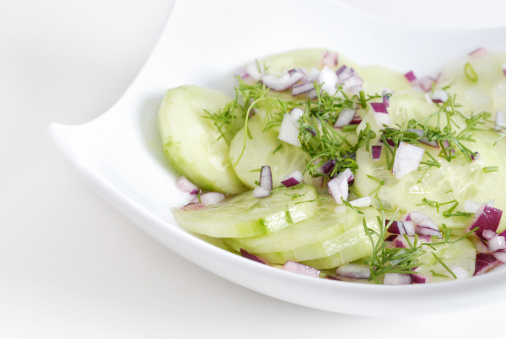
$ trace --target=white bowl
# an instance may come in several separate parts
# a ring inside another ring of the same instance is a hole
[[[340,51],[361,64],[377,63],[404,72],[412,69],[419,75],[436,75],[440,66],[465,54],[478,47],[506,50],[506,28],[471,30],[440,30],[397,26],[360,13],[335,1],[314,1],[294,0],[219,1],[188,0],[177,2],[157,46],[137,78],[118,102],[99,118],[78,126],[50,125],[50,132],[55,142],[93,188],[148,233],[185,258],[222,277],[253,290],[286,301],[319,309],[358,315],[383,316],[421,315],[459,311],[481,306],[502,300],[506,294],[506,270],[498,270],[482,276],[450,282],[424,285],[390,286],[347,283],[303,276],[262,265],[222,250],[187,233],[176,224],[170,207],[180,206],[186,197],[175,188],[176,173],[169,166],[163,154],[156,123],[158,107],[165,89],[186,84],[193,84],[215,88],[233,95],[233,73],[242,65],[258,57],[296,48],[325,47]]]

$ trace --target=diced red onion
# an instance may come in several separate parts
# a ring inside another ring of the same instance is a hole
[[[469,271],[459,266],[455,266],[449,266],[449,269],[454,273],[457,278],[455,279],[462,279],[470,277],[470,275]]]
[[[326,51],[323,56],[323,65],[325,66],[332,67],[336,67],[338,64],[338,56],[337,52],[334,52]]]
[[[392,173],[395,174],[396,178],[399,179],[411,172],[417,170],[424,154],[424,149],[420,147],[412,145],[406,142],[402,142],[397,149],[392,170]]]
[[[305,83],[303,84],[297,84],[292,87],[292,96],[296,96],[302,94],[307,93],[313,90],[315,90],[314,85],[314,83]]]
[[[431,218],[427,215],[421,212],[415,211],[413,211],[409,213],[404,217],[404,220],[408,221],[412,221],[416,224],[415,225],[426,220],[431,220]]]
[[[368,197],[364,197],[350,201],[350,205],[356,207],[367,207],[371,206],[372,200],[371,202],[371,197],[367,196]]]
[[[472,242],[475,247],[477,252],[480,253],[488,253],[489,251],[488,247],[487,246],[482,239],[478,238],[473,236],[474,237],[470,237],[471,242]]]
[[[499,265],[501,262],[494,257],[493,255],[486,253],[478,253],[476,257],[476,265],[475,269],[474,276],[483,274],[489,271]]]
[[[494,252],[493,255],[495,258],[503,263],[506,263],[506,251],[504,250],[501,250]]]
[[[330,67],[325,66],[320,72],[319,77],[319,83],[321,86],[321,90],[325,91],[326,92],[331,96],[335,95],[337,91],[338,77],[334,71],[329,68]]]
[[[292,145],[300,147],[301,145],[299,138],[299,122],[294,119],[291,115],[285,114],[282,121],[278,138],[279,139],[288,143]]]
[[[302,74],[297,72],[292,74],[286,73],[280,78],[277,78],[276,76],[268,74],[262,76],[260,80],[269,88],[275,91],[284,91],[290,88],[305,76]]]
[[[388,114],[388,111],[386,107],[383,103],[370,103],[370,105],[372,109],[375,113],[383,113]]]
[[[387,109],[390,105],[390,99],[393,93],[393,90],[386,88],[385,88],[382,93],[384,107],[385,106]]]
[[[348,71],[349,70],[347,66],[345,65],[342,66],[338,69],[336,71],[336,75],[341,78],[341,73],[342,75],[344,71]],[[343,79],[341,80],[344,80],[344,76],[343,74]],[[351,75],[351,72],[350,73]]]
[[[356,279],[367,279],[369,278],[371,273],[369,267],[365,265],[355,264],[347,264],[342,266],[341,266],[336,269],[336,273],[337,275],[349,278]]]
[[[355,116],[356,112],[356,111],[349,108],[344,108],[339,114],[339,115],[334,125],[334,128],[340,128],[351,123]]]
[[[487,55],[488,54],[488,50],[485,48],[482,47],[478,48],[469,53],[469,56],[476,57],[482,57]]]
[[[259,182],[259,186],[270,192],[271,191],[273,187],[272,174],[270,166],[262,166],[261,169]]]
[[[372,160],[378,160],[380,159],[383,146],[381,145],[373,145],[371,148]]]
[[[303,180],[303,176],[301,172],[299,171],[295,171],[284,178],[284,180],[280,182],[286,187],[291,187],[301,183]]]
[[[299,263],[292,261],[287,261],[283,266],[284,270],[297,273],[314,277],[318,278],[320,274],[320,271],[310,266]]]
[[[258,262],[262,264],[268,265],[267,261],[264,260],[264,259],[252,254],[241,248],[240,250],[241,256],[254,261]]]
[[[327,185],[328,185],[328,190],[330,194],[333,198],[336,204],[343,204],[342,199],[346,201],[349,196],[348,185],[348,181],[354,178],[353,174],[349,168],[340,173],[334,178],[329,181]]]
[[[499,111],[496,113],[495,124],[495,130],[500,131],[505,129],[506,128],[505,119],[506,121],[505,113],[501,111]]]
[[[413,222],[411,221],[393,221],[390,225],[387,230],[390,233],[402,235],[403,234],[410,235],[414,235],[415,233],[415,226]]]
[[[200,195],[200,200],[197,196],[190,202],[195,203],[199,203],[199,202],[205,206],[208,206],[217,204],[223,200],[225,199],[225,195],[221,193],[215,192],[210,192]]]
[[[399,285],[412,284],[412,278],[410,274],[391,273],[387,273],[384,275],[384,279],[383,284],[388,285]]]
[[[307,98],[314,99],[318,97],[318,91],[317,93],[316,89],[312,89],[314,90],[309,91],[307,95],[309,97]]]
[[[185,177],[183,176],[182,176],[178,178],[176,182],[176,186],[183,192],[188,193],[192,195],[196,195],[200,192],[199,188]]]
[[[503,63],[502,66],[502,70],[504,75],[506,76],[506,63]]]
[[[300,108],[296,107],[292,109],[289,114],[293,117],[295,121],[299,121],[300,119],[304,114],[304,110],[303,110]]]
[[[431,220],[423,220],[416,224],[415,228],[415,232],[418,234],[423,235],[436,236],[442,239],[442,235],[436,223],[435,223]]]
[[[199,202],[190,202],[190,203],[180,208],[183,210],[195,210],[206,207],[201,203]]]
[[[262,187],[258,186],[253,190],[253,197],[258,198],[264,198],[270,195],[270,191],[269,191]]]
[[[410,71],[405,74],[404,75],[407,80],[411,83],[413,84],[416,80],[417,79],[413,71]]]
[[[350,125],[359,124],[362,122],[362,117],[360,115],[356,114],[355,115],[350,123]]]
[[[304,83],[309,83],[314,84],[314,82],[318,79],[320,71],[317,69],[313,67],[310,71],[311,72],[307,73],[304,79]]]
[[[480,155],[479,152],[475,152],[471,154],[470,157],[472,161],[474,161],[478,160]]]
[[[482,233],[482,238],[488,241],[489,240],[497,236],[498,235],[497,232],[489,229],[484,229]]]
[[[434,78],[427,76],[426,77],[422,77],[422,78],[418,80],[418,84],[423,91],[427,93],[428,91],[429,93],[432,89],[432,87],[436,80]]]
[[[483,204],[476,212],[474,218],[471,220],[470,225],[465,230],[469,231],[478,227],[476,234],[477,236],[482,237],[482,234],[485,229],[489,229],[496,232],[498,228],[501,218],[502,214],[502,210]]]
[[[497,235],[496,236],[490,239],[487,243],[488,248],[491,253],[495,252],[499,250],[505,250],[506,248],[506,244],[505,237]]]
[[[336,159],[331,159],[327,161],[320,167],[321,173],[322,173],[326,175],[330,175],[334,170],[336,163]]]
[[[437,89],[436,91],[435,89],[431,96],[431,100],[435,103],[442,103],[446,102],[449,98],[448,92],[445,92],[447,91],[441,89]]]
[[[425,275],[419,274],[411,274],[412,279],[412,283],[415,284],[422,284],[429,283],[430,281],[430,277]]]
[[[246,69],[246,73],[250,76],[257,81],[259,81],[261,78],[263,74],[264,70],[260,67],[261,68],[259,71],[259,66],[255,63],[251,63]]]

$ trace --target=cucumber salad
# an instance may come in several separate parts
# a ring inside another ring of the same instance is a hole
[[[319,278],[378,284],[416,284],[462,279],[486,273],[506,263],[506,218],[501,218],[506,206],[506,120],[506,53],[479,48],[453,63],[445,66],[433,77],[408,71],[404,74],[377,65],[361,66],[336,51],[321,49],[295,50],[257,59],[236,72],[235,98],[216,90],[190,85],[167,90],[159,111],[159,129],[165,154],[172,166],[181,173],[176,185],[187,195],[187,204],[174,209],[175,220],[186,230],[229,251],[266,265]]]

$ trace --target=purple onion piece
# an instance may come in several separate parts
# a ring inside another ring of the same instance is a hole
[[[307,93],[315,89],[314,84],[312,83],[306,83],[302,84],[297,84],[292,87],[292,96],[296,96],[302,94]]]
[[[241,248],[240,251],[242,257],[255,261],[262,264],[269,265],[265,260],[260,257],[256,256],[257,255],[252,254]]]
[[[412,283],[415,284],[422,284],[429,283],[430,281],[430,277],[428,276],[423,275],[419,274],[412,274]]]
[[[321,166],[321,170],[323,174],[328,175],[330,175],[334,169],[336,164],[336,159],[330,159]]]
[[[478,237],[483,237],[483,230],[488,229],[497,232],[498,227],[500,222],[503,211],[488,205],[484,204],[476,211],[474,218],[471,221],[469,226],[465,229],[468,231],[472,230],[478,227],[478,230],[475,232]]]
[[[320,271],[310,266],[302,264],[297,262],[291,261],[287,261],[283,266],[284,270],[292,272],[310,276],[318,278],[320,274]]]
[[[383,113],[388,114],[388,111],[386,107],[383,103],[370,103],[371,108],[372,108],[375,113]]]
[[[270,166],[262,166],[261,169],[259,182],[259,186],[270,192],[272,190],[273,186],[272,178],[272,174]]]
[[[500,250],[506,250],[506,241],[505,237],[497,235],[489,240],[487,243],[488,249],[490,253],[496,252]]]
[[[188,193],[192,195],[197,195],[200,191],[198,187],[185,177],[183,176],[182,176],[178,178],[176,182],[176,186],[183,192]]]
[[[434,78],[426,76],[427,77],[421,77],[423,78],[419,79],[418,84],[423,91],[427,93],[431,91],[433,85],[436,81]]]
[[[475,269],[474,276],[483,274],[494,268],[500,264],[501,262],[492,255],[487,253],[478,253],[476,257],[476,265]]]
[[[416,80],[417,79],[413,71],[410,71],[405,74],[404,75],[407,80],[411,83],[414,83]]]
[[[325,66],[332,67],[336,67],[338,64],[338,56],[337,52],[334,52],[326,51],[323,56],[323,63]]]
[[[411,221],[393,221],[387,230],[390,233],[402,235],[403,234],[410,235],[414,235],[415,233],[415,226],[413,222]]]
[[[296,171],[285,177],[283,181],[281,181],[281,185],[282,184],[286,187],[291,187],[301,183],[303,180],[303,176],[301,172],[300,171]]]
[[[381,145],[374,145],[371,147],[372,159],[373,160],[379,160],[381,156],[383,146]]]

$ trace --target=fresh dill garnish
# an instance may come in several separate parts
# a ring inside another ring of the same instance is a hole
[[[256,169],[250,170],[250,172],[260,172],[261,170],[261,168]]]
[[[230,137],[229,133],[234,124],[235,119],[238,119],[236,111],[238,107],[237,94],[236,95],[236,99],[227,103],[224,108],[215,113],[212,113],[206,110],[204,110],[205,115],[203,115],[203,118],[211,120],[219,134],[218,140],[222,138],[226,140],[224,141],[230,142],[227,137]]]
[[[274,155],[281,149],[283,145],[281,144],[280,144],[276,147],[277,148],[273,150],[272,154]]]
[[[357,124],[353,124],[351,125],[346,125],[341,128],[342,131],[345,132],[353,132],[357,130],[359,125]]]
[[[296,193],[292,194],[288,193],[284,193],[284,195],[291,197],[292,201],[293,200],[297,198],[302,197],[309,191],[307,191],[303,193]]]
[[[341,197],[342,203],[359,214],[363,214],[365,213],[358,208],[358,207],[351,205],[351,203],[350,202],[345,200]]]
[[[441,214],[446,218],[457,216],[462,217],[470,217],[474,214],[470,213],[464,212],[457,212],[453,213],[453,212],[457,207],[460,203],[456,200],[453,200],[445,202],[439,202],[432,200],[430,200],[425,197],[422,199],[422,203],[417,204],[417,206],[427,205],[436,209],[436,211],[439,215],[441,207],[449,205],[452,205]]]

